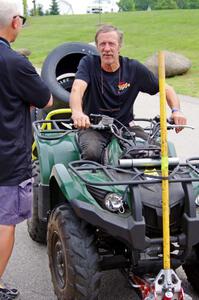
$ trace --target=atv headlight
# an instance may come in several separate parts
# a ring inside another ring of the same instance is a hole
[[[195,199],[196,209],[196,214],[199,218],[199,195],[197,195]]]
[[[115,193],[108,193],[105,198],[104,200],[104,204],[106,208],[110,211],[115,212],[119,211],[121,213],[125,212],[124,211],[123,201],[122,197],[118,195]]]
[[[198,208],[199,206],[199,195],[197,195],[195,199],[195,203]]]

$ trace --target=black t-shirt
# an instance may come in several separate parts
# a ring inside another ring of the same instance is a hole
[[[151,71],[150,71],[142,64],[135,60],[120,56],[120,68],[114,72],[107,72],[101,69],[100,56],[89,55],[83,57],[80,61],[76,75],[76,79],[84,80],[88,85],[83,101],[83,109],[86,114],[94,113],[107,115],[115,118],[125,125],[128,125],[133,119],[133,104],[137,96],[140,91],[146,93],[153,95],[159,92],[159,87],[158,80]]]
[[[50,98],[50,94],[49,90],[26,57],[23,56],[12,50],[8,42],[2,38],[0,38],[0,185],[16,185],[32,176],[31,171],[31,155],[32,133],[30,115],[30,105],[31,105],[41,108],[47,104]]]

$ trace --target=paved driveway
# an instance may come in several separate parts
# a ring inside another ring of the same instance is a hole
[[[25,222],[17,226],[16,243],[13,254],[8,267],[4,276],[4,278],[10,285],[19,287],[21,294],[21,300],[52,300],[56,299],[53,292],[48,265],[48,258],[46,252],[46,247],[32,241],[29,237],[27,233],[26,223]],[[174,132],[169,132],[169,139],[175,142],[178,155],[183,159],[186,157],[199,156],[199,126],[198,122],[199,108],[199,99],[181,96],[181,106],[182,110],[189,120],[189,124],[196,128],[193,130],[187,129],[179,134],[175,134]],[[137,298],[136,294],[128,285],[126,281],[120,273],[116,271],[112,271],[103,273],[102,289],[101,289],[100,300],[136,300]],[[146,116],[151,117],[159,113],[159,102],[157,96],[150,97],[146,95],[141,94],[135,105],[135,113],[136,117]],[[184,289],[193,297],[193,300],[199,300],[199,297],[196,296],[188,283],[187,284],[185,273],[179,268],[178,273],[183,282]]]

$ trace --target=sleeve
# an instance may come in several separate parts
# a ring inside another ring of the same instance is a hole
[[[48,102],[50,98],[51,94],[48,88],[39,75],[35,69],[26,57],[21,57],[16,62],[13,74],[15,85],[14,83],[15,91],[16,93],[21,100],[31,105],[41,108],[45,107]]]
[[[79,79],[85,81],[88,85],[90,82],[90,70],[89,72],[91,64],[90,63],[90,56],[87,55],[85,56],[81,59],[79,63],[77,73],[76,71],[75,79]]]
[[[159,92],[159,85],[158,78],[145,66],[137,61],[136,72],[136,79],[138,80],[138,84],[141,92],[147,93],[153,95]]]

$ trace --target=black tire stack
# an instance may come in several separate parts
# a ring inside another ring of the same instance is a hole
[[[49,109],[55,109],[59,108],[68,107],[70,93],[72,85],[74,80],[78,65],[82,57],[86,55],[98,55],[98,52],[95,46],[89,44],[77,42],[72,42],[70,43],[65,43],[60,45],[50,52],[43,64],[41,72],[41,76],[51,91],[54,99],[54,106]]]

